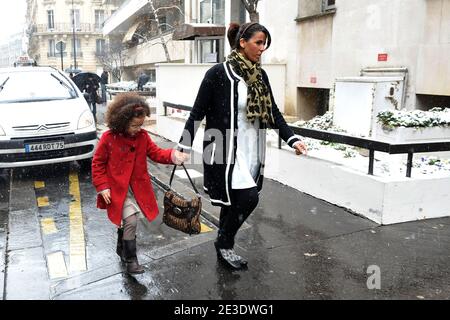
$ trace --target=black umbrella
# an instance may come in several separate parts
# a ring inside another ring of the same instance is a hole
[[[85,88],[87,80],[90,78],[92,78],[94,82],[98,85],[100,82],[100,78],[97,74],[90,72],[81,72],[77,74],[72,78],[72,79],[77,86],[82,92],[84,88]]]

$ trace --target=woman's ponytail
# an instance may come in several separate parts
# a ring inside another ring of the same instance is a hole
[[[240,28],[240,25],[237,23],[230,23],[227,34],[227,36],[231,49],[236,49],[238,41],[237,40],[238,33]]]

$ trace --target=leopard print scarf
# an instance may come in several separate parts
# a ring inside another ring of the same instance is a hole
[[[272,113],[272,103],[269,88],[263,80],[262,77],[261,65],[259,62],[253,63],[236,50],[233,50],[227,58],[227,59],[235,72],[244,79],[248,87],[247,108],[247,119],[253,123],[257,117],[264,123],[273,125],[274,121]]]

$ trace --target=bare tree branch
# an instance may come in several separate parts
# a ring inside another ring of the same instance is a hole
[[[122,77],[122,71],[124,64],[125,60],[127,57],[123,50],[124,48],[121,43],[108,43],[105,47],[105,49],[102,54],[96,55],[99,62],[105,67],[110,70],[114,78],[120,81]]]
[[[158,34],[161,40],[162,44],[165,54],[167,62],[170,62],[171,60],[169,52],[167,47],[166,42],[163,35],[161,34],[163,33],[162,30],[161,25],[159,21],[158,14],[154,6],[153,0],[148,0],[148,2],[150,5],[151,10],[154,15],[158,25],[157,30],[158,28]]]
[[[244,5],[246,9],[249,13],[251,22],[259,22],[259,14],[257,10],[258,0],[241,0],[241,1]]]
[[[173,5],[175,6],[169,6],[156,8],[155,11],[156,12],[158,12],[160,10],[173,9],[177,9],[183,17],[185,16],[183,11],[177,6]]]

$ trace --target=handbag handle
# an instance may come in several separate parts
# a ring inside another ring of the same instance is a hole
[[[187,169],[185,168],[184,164],[181,164],[181,165],[184,169],[191,184],[194,190],[199,197],[200,195],[191,178],[189,174],[188,173]],[[172,171],[169,183],[169,187],[171,188],[171,186],[174,175],[177,165],[174,165],[174,167]]]

